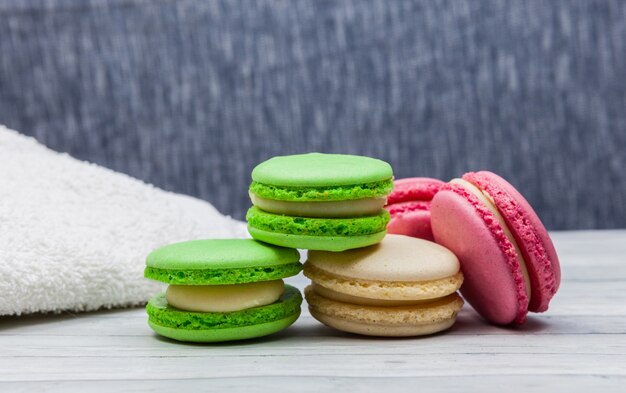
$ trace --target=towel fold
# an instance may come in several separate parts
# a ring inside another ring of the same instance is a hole
[[[152,249],[171,242],[202,238],[246,237],[243,224],[220,214],[211,204],[197,199],[164,191],[123,174],[52,151],[32,139],[0,125],[0,315],[69,310],[82,311],[141,304],[161,289],[161,285],[143,278],[144,259]]]

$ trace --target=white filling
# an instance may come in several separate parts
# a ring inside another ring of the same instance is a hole
[[[250,198],[253,204],[261,209],[269,212],[294,216],[315,217],[352,217],[362,215],[378,214],[386,203],[386,197],[371,198],[367,198],[355,200],[335,201],[309,202],[296,202],[266,199],[249,192]]]
[[[478,187],[467,181],[462,179],[457,178],[450,181],[450,183],[459,185],[477,197],[495,216],[502,228],[506,236],[514,247],[517,259],[522,271],[525,283],[526,291],[530,301],[531,296],[531,286],[526,264],[523,258],[518,245],[501,214],[499,212],[493,201],[493,197],[485,191],[481,191]]]
[[[185,285],[171,285],[167,288],[166,295],[166,299],[169,304],[182,310],[201,312],[228,312],[241,310],[249,308],[261,306],[273,303],[279,299],[284,290],[284,284],[283,280],[270,281],[230,285],[215,285],[207,286]]]

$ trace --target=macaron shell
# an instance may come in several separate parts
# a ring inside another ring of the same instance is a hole
[[[434,237],[432,233],[430,206],[430,201],[410,201],[397,203],[385,206],[385,209],[390,212],[390,221],[387,227],[388,233],[404,235],[423,239],[433,241]]]
[[[277,280],[296,275],[302,270],[302,265],[298,262],[294,262],[289,264],[271,265],[265,265],[258,267],[253,267],[226,269],[164,269],[148,267],[144,268],[144,277],[170,284],[179,285],[225,285]]]
[[[264,244],[251,239],[203,239],[170,244],[155,250],[146,257],[146,266],[159,269],[194,270],[217,269],[233,269],[255,267],[266,267],[284,264],[291,264],[299,261],[300,255],[296,250]]]
[[[368,280],[373,282],[396,283],[419,283],[448,278],[457,274],[460,268],[458,259],[451,251],[440,245],[432,242],[400,235],[387,235],[383,241],[376,245],[337,253],[318,251],[309,252],[306,264],[336,276],[357,280]]]
[[[377,182],[393,178],[393,172],[391,167],[388,163],[381,160],[368,157],[338,154],[309,153],[305,154],[274,157],[261,163],[254,168],[251,174],[253,181],[275,186],[294,187],[315,187],[338,186]]]
[[[531,282],[532,294],[529,306],[529,311],[542,312],[548,309],[549,302],[556,292],[560,284],[560,266],[557,253],[547,231],[537,215],[525,198],[508,182],[496,174],[487,171],[464,174],[463,178],[485,191],[491,196],[498,209],[504,218],[520,249],[526,264]]]
[[[261,337],[278,332],[292,325],[298,318],[300,314],[299,312],[283,319],[255,325],[231,328],[219,329],[193,330],[189,330],[167,327],[155,324],[149,321],[149,326],[159,335],[179,341],[206,343],[215,342],[234,341]]]
[[[388,197],[388,205],[410,201],[430,201],[445,182],[432,178],[417,177],[415,178],[406,178],[394,180],[394,189]]]
[[[383,231],[367,235],[351,236],[317,236],[299,235],[280,233],[263,230],[254,227],[248,224],[248,231],[253,238],[267,243],[286,247],[304,249],[308,250],[341,251],[369,246],[380,242],[386,236],[386,231]]]
[[[432,241],[434,240],[431,227],[430,202],[434,196],[445,183],[440,180],[431,178],[415,177],[417,178],[407,178],[394,180],[394,189],[388,197],[386,209],[390,212],[391,218],[388,228],[388,232],[392,234],[400,234]]]
[[[432,227],[435,239],[438,243],[451,250],[459,258],[464,277],[464,283],[460,291],[468,302],[485,318],[493,323],[505,325],[514,322],[520,324],[525,322],[528,306],[528,302],[523,275],[517,259],[514,247],[505,235],[495,216],[473,195],[458,185],[446,184],[434,197],[431,206]]]
[[[264,231],[294,235],[313,236],[326,236],[349,237],[375,234],[385,230],[390,218],[389,214],[386,210],[380,209],[376,215],[341,218],[311,217],[301,217],[270,213],[253,206],[248,211],[246,215],[248,226]]]
[[[316,293],[310,285],[305,290],[305,294],[309,307],[312,316],[328,326],[344,331],[363,335],[396,337],[415,336],[435,333],[448,328],[453,325],[457,314],[464,302],[456,293],[441,299],[427,303],[409,306],[396,306],[388,307],[356,305],[326,298]]]
[[[304,272],[305,276],[311,279],[314,284],[325,289],[316,292],[322,293],[330,291],[338,294],[337,300],[346,300],[352,298],[357,298],[361,301],[348,301],[349,303],[364,304],[382,304],[397,301],[403,302],[412,301],[425,301],[443,297],[455,292],[460,288],[463,282],[463,276],[460,271],[452,276],[434,280],[419,282],[407,282],[375,281],[349,278],[332,274],[317,268],[306,262]],[[331,298],[332,296],[325,296]]]
[[[298,187],[278,186],[270,185],[254,181],[250,184],[249,193],[258,197],[271,200],[289,201],[298,203],[305,202],[324,202],[358,200],[368,198],[385,198],[393,190],[393,182],[391,178],[378,182],[366,183],[362,183],[338,186]]]
[[[275,246],[250,239],[203,239],[170,244],[155,250],[148,255],[144,272],[144,277],[170,284],[191,285],[216,285],[237,284],[280,279],[298,274],[301,269],[299,253],[294,249]]]
[[[310,309],[311,315],[320,322],[329,327],[342,331],[355,334],[378,337],[414,337],[434,334],[448,329],[454,325],[456,318],[451,317],[438,322],[432,322],[428,324],[423,324],[399,326],[390,326],[375,322],[368,323],[360,321],[355,321],[339,317],[331,316],[320,312],[314,309]]]

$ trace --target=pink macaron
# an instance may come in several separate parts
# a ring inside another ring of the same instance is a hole
[[[388,198],[387,205],[384,207],[390,212],[391,218],[387,228],[388,233],[406,235],[432,241],[434,240],[433,234],[431,228],[431,215],[430,211],[431,201],[434,196],[445,183],[440,180],[429,178],[421,178],[411,178],[399,179],[394,181],[394,189]]]
[[[431,202],[431,223],[435,241],[454,252],[459,259],[465,280],[460,292],[477,312],[490,322],[503,325],[525,323],[528,311],[542,312],[547,310],[550,301],[558,289],[560,282],[560,267],[557,254],[546,229],[526,199],[508,182],[496,174],[486,171],[466,173],[461,179],[455,179],[441,187]]]

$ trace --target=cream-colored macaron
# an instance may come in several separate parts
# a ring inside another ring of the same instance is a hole
[[[383,336],[412,336],[434,333],[451,327],[464,301],[455,293],[464,281],[458,260],[454,254],[442,246],[425,240],[399,235],[387,235],[381,243],[369,247],[342,252],[310,251],[303,273],[314,282],[305,292],[311,314],[322,322],[337,329],[360,334]]]

